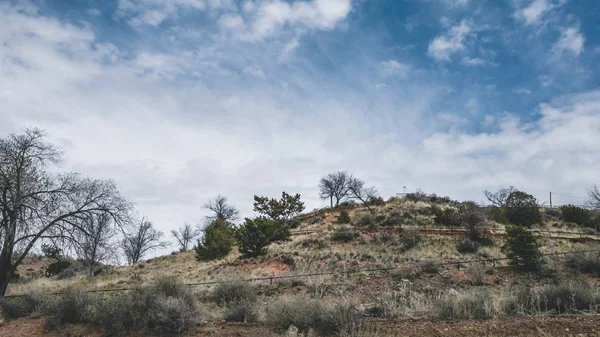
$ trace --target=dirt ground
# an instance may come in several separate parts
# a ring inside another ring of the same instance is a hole
[[[428,336],[462,336],[466,337],[477,336],[600,336],[600,315],[591,315],[589,316],[531,317],[507,318],[500,318],[482,321],[472,321],[409,320],[400,322],[380,321],[373,322],[373,336]],[[68,326],[56,331],[46,331],[42,319],[18,319],[0,327],[0,337],[50,336],[54,337],[73,336],[90,336],[99,337],[103,335],[92,327],[86,326]],[[223,323],[200,326],[186,335],[191,337],[204,336],[240,337],[244,336],[257,337],[267,335],[268,331],[264,326],[245,324],[227,324]],[[145,332],[139,332],[129,336],[162,336],[159,334],[152,334]]]

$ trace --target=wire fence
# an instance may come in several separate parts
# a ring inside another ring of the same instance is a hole
[[[347,275],[365,273],[388,272],[398,270],[402,270],[406,266],[394,266],[396,267],[378,268],[354,269],[343,271],[320,272],[301,274],[273,276],[268,276],[255,278],[237,279],[188,283],[184,284],[189,287],[206,286],[238,282],[252,282],[269,281],[271,285],[274,280],[306,278],[321,276],[342,275]],[[434,262],[428,261],[427,266],[434,266],[438,267],[449,266],[456,266],[458,270],[470,264],[480,263],[487,267],[490,263],[493,268],[501,267],[501,262],[510,260],[507,258],[490,258],[486,259],[463,260]],[[600,253],[600,249],[596,250],[591,250],[575,251],[556,253],[542,254],[542,256],[547,257],[553,256],[558,257],[569,255],[592,253]],[[38,293],[5,295],[4,298],[16,298],[30,296],[51,296],[68,294],[64,292]],[[114,288],[112,289],[102,289],[79,291],[76,293],[110,293],[134,290],[135,288]],[[424,263],[417,264],[418,268],[423,268]]]

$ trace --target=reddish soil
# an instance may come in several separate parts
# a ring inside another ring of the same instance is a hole
[[[410,320],[398,322],[382,321],[373,321],[377,331],[376,336],[455,336],[473,337],[478,336],[600,336],[600,315],[588,316],[532,317],[503,318],[481,321],[470,320],[458,321],[418,320]],[[49,331],[44,328],[43,320],[37,319],[18,319],[0,327],[0,337],[75,336],[101,336],[101,334],[90,327],[82,326],[68,326],[56,331]],[[200,326],[185,336],[216,336],[235,337],[248,336],[253,337],[264,336],[267,331],[265,326],[246,324],[227,324],[223,323]],[[132,337],[145,336],[160,336],[160,334],[152,334],[145,331],[128,335]]]

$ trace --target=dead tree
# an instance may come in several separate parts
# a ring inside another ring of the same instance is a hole
[[[180,250],[184,251],[188,250],[189,245],[194,239],[200,235],[200,231],[193,229],[191,225],[187,224],[176,230],[170,231],[180,247]]]
[[[503,188],[497,191],[498,192],[493,192],[486,190],[483,192],[485,196],[492,204],[494,206],[504,208],[502,207],[506,207],[506,203],[507,199],[511,193],[516,191],[516,189],[512,186],[508,187],[510,188]]]
[[[48,167],[59,162],[63,153],[44,139],[45,134],[40,129],[28,129],[20,134],[12,134],[0,141],[0,239],[0,296],[4,295],[15,271],[34,246],[41,240],[74,240],[73,233],[77,230],[86,231],[81,225],[81,220],[94,216],[105,214],[113,220],[113,224],[119,226],[129,221],[130,212],[132,208],[131,203],[120,195],[113,182],[93,179],[86,179],[75,173],[58,174],[51,172]]]
[[[113,240],[117,233],[115,226],[112,225],[110,217],[106,214],[95,215],[83,220],[81,226],[83,230],[75,230],[76,240],[73,240],[75,251],[80,259],[84,262],[88,276],[93,276],[95,267],[101,263],[105,262],[116,255],[113,249]]]
[[[349,189],[349,185],[352,180],[352,175],[351,175],[345,171],[341,171],[337,172],[331,173],[321,178],[319,184],[319,195],[322,200],[330,199],[330,208],[336,207],[347,197],[350,191]]]
[[[211,214],[206,216],[204,220],[208,223],[211,223],[216,220],[223,220],[231,223],[239,220],[239,210],[235,206],[227,204],[227,198],[223,196],[219,195],[216,198],[210,199],[207,203],[203,205],[203,208],[211,212]]]
[[[142,219],[129,233],[125,234],[121,242],[121,247],[129,264],[134,264],[140,261],[146,253],[156,249],[168,247],[168,243],[161,240],[163,233],[159,231],[155,230],[151,222]]]
[[[374,215],[374,211],[371,207],[372,202],[378,197],[378,193],[375,187],[365,187],[365,182],[357,178],[352,177],[348,185],[349,193],[348,192],[349,198],[358,200],[365,206],[366,206],[370,213]]]

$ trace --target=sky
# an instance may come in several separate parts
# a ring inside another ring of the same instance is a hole
[[[582,203],[589,186],[600,181],[600,6],[596,0],[205,0],[1,1],[0,9],[0,137],[34,126],[46,130],[51,141],[61,146],[67,154],[61,168],[97,178],[114,179],[122,193],[136,203],[137,212],[166,232],[185,223],[198,224],[206,214],[201,205],[219,193],[240,209],[243,217],[252,217],[253,195],[279,197],[282,191],[301,194],[308,211],[328,204],[318,199],[318,178],[333,171],[346,170],[378,189],[385,199],[399,192],[420,190],[463,200],[484,201],[483,192],[513,185],[547,203],[552,190],[554,204]]]

